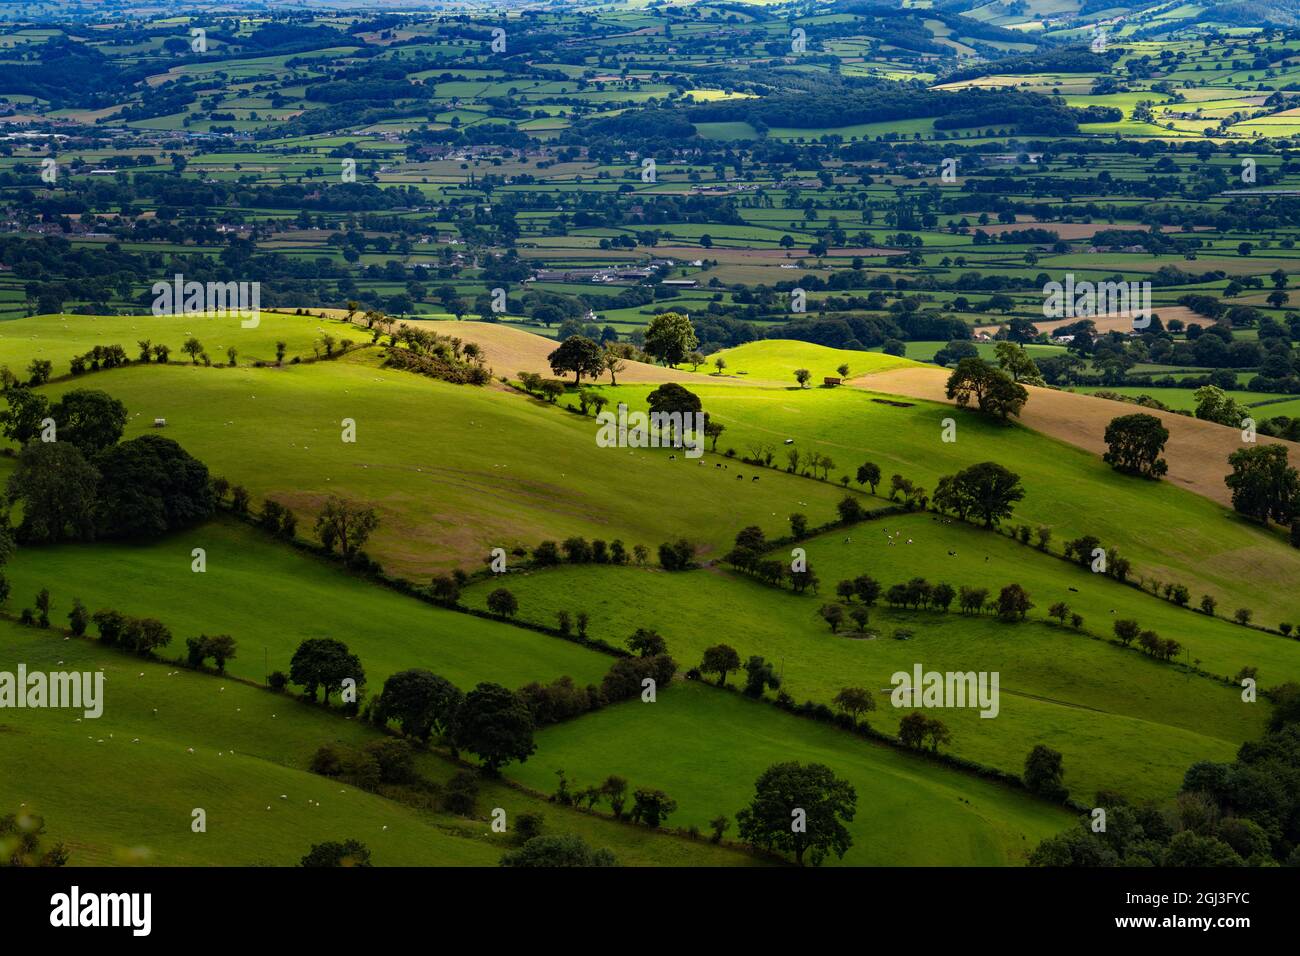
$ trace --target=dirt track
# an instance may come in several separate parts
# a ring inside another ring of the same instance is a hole
[[[1223,477],[1230,472],[1226,457],[1242,446],[1239,430],[1189,417],[1086,395],[1031,386],[1020,420],[1026,426],[1100,456],[1106,449],[1104,430],[1113,417],[1141,411],[1159,417],[1170,432],[1164,455],[1169,467],[1168,480],[1224,505],[1230,505],[1230,494]],[[859,377],[847,384],[860,388],[947,403],[945,392],[948,372],[937,368],[904,368]],[[1300,444],[1259,436],[1259,443],[1281,443],[1290,449],[1292,462],[1300,463]]]

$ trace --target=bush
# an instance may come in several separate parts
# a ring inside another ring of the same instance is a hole
[[[507,588],[498,588],[489,594],[487,601],[488,609],[495,614],[507,617],[513,617],[518,611],[518,602],[514,595]]]
[[[443,798],[443,809],[447,812],[461,816],[471,816],[474,812],[478,794],[478,778],[472,771],[462,770],[456,773],[447,784]]]
[[[542,835],[544,824],[544,815],[539,812],[525,812],[516,817],[515,836],[519,843],[525,843],[529,840]]]
[[[665,571],[678,571],[690,569],[694,566],[695,546],[685,539],[679,539],[674,542],[667,542],[660,545],[658,551],[660,563]]]

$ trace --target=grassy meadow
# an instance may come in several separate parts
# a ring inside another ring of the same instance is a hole
[[[707,866],[757,863],[748,855],[552,806],[497,782],[485,781],[472,819],[415,808],[307,771],[314,750],[329,742],[358,748],[379,735],[367,725],[238,681],[138,660],[90,642],[0,622],[0,667],[9,671],[19,659],[31,670],[104,671],[104,715],[93,720],[71,710],[27,710],[0,723],[0,814],[25,810],[44,816],[48,841],[65,841],[72,865],[283,866],[296,864],[314,842],[355,838],[369,846],[375,866],[492,866],[511,845],[509,822],[521,812],[543,813],[546,832],[577,832],[594,845],[610,847],[622,863]],[[432,754],[419,759],[418,771],[438,784],[446,782],[458,766]],[[507,811],[507,834],[492,834],[488,818],[494,806]],[[194,808],[206,810],[207,832],[191,831]]]
[[[858,799],[855,819],[847,826],[855,842],[842,861],[845,865],[916,866],[940,865],[1019,865],[1039,840],[1070,825],[1072,814],[1007,787],[944,768],[740,697],[687,682],[661,692],[655,703],[628,702],[540,732],[538,754],[527,763],[507,770],[508,776],[539,788],[554,787],[556,770],[564,770],[571,787],[597,784],[612,772],[628,778],[631,787],[648,786],[666,791],[679,805],[669,824],[708,831],[708,822],[721,813],[731,819],[753,797],[753,782],[770,764],[792,760],[824,763],[854,786]]]

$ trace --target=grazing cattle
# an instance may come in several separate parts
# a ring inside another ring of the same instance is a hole
[[[751,480],[755,482],[759,480],[759,476],[753,476]]]
[[[1074,587],[1069,587],[1069,591],[1076,593],[1078,593],[1078,589]]]
[[[950,550],[947,552],[948,556],[957,556],[957,552]]]

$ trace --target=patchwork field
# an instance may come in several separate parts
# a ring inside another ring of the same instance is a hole
[[[76,3],[24,0],[0,8],[0,773],[0,864],[32,862],[12,829],[37,812],[74,866],[295,866],[314,846],[359,839],[379,866],[604,865],[698,867],[808,863],[848,828],[829,865],[981,868],[947,897],[1031,932],[1111,917],[1099,881],[1035,880],[1029,893],[983,867],[1282,868],[1300,861],[1295,725],[1300,716],[1300,17],[1287,0],[930,2],[647,0],[492,8],[414,0]],[[77,667],[109,678],[103,718],[23,705],[10,672]],[[154,287],[180,281],[249,289],[259,316],[153,315]],[[933,922],[934,901],[895,879],[871,890],[878,907]],[[342,899],[322,890],[303,913],[393,906],[356,879]],[[896,674],[947,675],[943,694],[895,707]],[[999,683],[989,717],[954,694],[962,675]],[[678,445],[652,410],[707,424]],[[354,656],[365,672],[360,700],[340,701]],[[924,597],[936,584],[965,590],[966,609]],[[884,590],[869,608],[850,584],[865,574]],[[1078,824],[1100,808],[1121,823],[1108,831]],[[946,396],[950,380],[976,396],[966,409]]]
[[[1251,606],[1259,622],[1271,625],[1300,618],[1300,611],[1286,585],[1300,573],[1300,556],[1275,535],[1237,517],[1212,500],[1176,486],[1175,481],[1148,482],[1118,474],[1093,455],[1058,439],[1065,434],[1075,435],[1069,417],[1056,424],[1051,403],[1040,415],[1053,437],[1017,425],[1007,426],[970,413],[956,413],[956,442],[943,442],[944,419],[955,415],[951,405],[937,403],[932,387],[924,400],[899,397],[898,377],[912,374],[933,387],[934,372],[920,369],[881,373],[864,380],[880,392],[853,388],[797,390],[702,387],[696,389],[709,412],[728,427],[723,440],[743,453],[756,443],[776,449],[776,466],[784,468],[784,441],[792,438],[805,457],[814,452],[833,458],[832,481],[854,472],[864,460],[878,463],[884,475],[882,494],[887,494],[890,475],[897,472],[931,490],[941,476],[985,460],[1004,462],[1022,477],[1026,497],[1015,505],[1015,521],[1051,527],[1056,551],[1064,541],[1090,533],[1134,562],[1136,575],[1183,583],[1196,594],[1211,593],[1226,607]],[[1083,396],[1037,390],[1024,410],[1028,426],[1035,400],[1058,395],[1093,428],[1102,430],[1114,403]],[[1186,422],[1189,433],[1217,442],[1236,434],[1221,426],[1170,415],[1171,429]],[[643,389],[619,387],[631,407],[637,407]],[[733,534],[746,524],[738,516],[732,522]],[[815,522],[820,512],[806,509]],[[1117,415],[1133,409],[1121,404]]]
[[[639,627],[655,627],[684,668],[695,665],[723,628],[743,661],[755,653],[773,663],[794,700],[829,704],[844,686],[864,686],[876,696],[877,710],[864,716],[874,726],[894,735],[905,712],[890,705],[891,675],[921,662],[928,671],[999,671],[1003,697],[999,715],[987,720],[973,710],[947,710],[942,717],[953,731],[952,753],[1018,774],[1030,749],[1041,742],[1065,754],[1065,783],[1081,800],[1104,788],[1146,800],[1177,787],[1187,766],[1199,759],[1228,760],[1241,742],[1260,733],[1269,705],[1245,706],[1235,690],[1092,638],[1109,638],[1112,621],[1128,614],[1187,645],[1201,668],[1213,673],[1255,664],[1266,687],[1300,676],[1300,644],[1208,620],[1198,629],[1178,627],[1177,612],[1162,612],[1161,602],[1137,594],[1094,617],[1092,611],[1125,588],[1094,585],[1080,590],[1104,592],[1101,600],[1081,601],[1053,576],[1050,558],[1031,562],[1006,551],[998,564],[968,565],[970,582],[959,565],[939,580],[998,588],[1014,580],[1028,588],[1038,608],[1029,623],[1006,625],[986,616],[872,609],[866,638],[851,623],[834,636],[818,613],[840,579],[868,572],[887,584],[934,572],[926,558],[943,546],[959,543],[915,522],[885,519],[855,529],[856,548],[831,535],[807,543],[809,560],[823,580],[820,596],[777,592],[732,573],[695,572],[681,576],[636,569],[570,568],[509,576],[507,584],[519,601],[521,618],[551,625],[560,611],[590,613],[592,635],[618,644]],[[919,564],[897,563],[872,545],[885,525],[930,545],[897,548]],[[1060,597],[1083,613],[1091,636],[1046,623],[1046,607]],[[480,608],[493,584],[473,588],[467,600]],[[1041,563],[1040,576],[1025,575],[1025,563]],[[899,629],[912,633],[906,641],[893,638]],[[675,609],[669,614],[647,611],[659,607]]]

